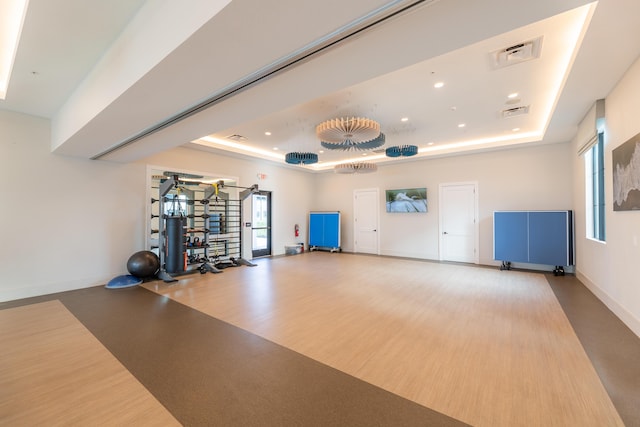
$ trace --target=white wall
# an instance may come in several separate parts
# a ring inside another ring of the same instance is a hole
[[[307,217],[313,196],[314,176],[291,169],[281,168],[269,162],[249,161],[182,148],[175,149],[135,164],[126,164],[87,160],[52,154],[50,150],[50,124],[48,120],[0,110],[0,180],[4,184],[0,214],[0,301],[4,301],[105,284],[111,278],[126,273],[126,261],[132,253],[144,249],[147,241],[147,163],[178,170],[194,170],[238,177],[238,185],[249,186],[257,182],[261,190],[273,191],[273,254],[284,254],[284,245],[307,241]],[[294,226],[300,224],[301,238],[294,238]],[[260,180],[257,174],[264,174],[267,178]]]
[[[572,157],[575,170],[573,185],[574,203],[576,211],[577,262],[576,271],[577,277],[640,337],[640,281],[636,264],[640,258],[640,248],[637,243],[640,238],[640,211],[613,212],[612,150],[640,132],[640,59],[627,72],[605,100],[605,225],[606,243],[597,242],[586,238],[585,211],[585,192],[584,159],[576,154],[580,140],[573,140]]]
[[[291,245],[298,242],[306,243],[308,213],[311,208],[311,202],[315,197],[313,190],[314,186],[314,175],[289,168],[281,167],[266,161],[253,161],[186,148],[180,147],[141,160],[140,162],[149,165],[165,167],[170,170],[191,171],[213,175],[224,175],[238,178],[238,186],[249,187],[254,184],[258,184],[259,190],[272,191],[272,255],[283,255],[285,245]],[[250,229],[246,228],[243,234],[243,258],[250,259]],[[244,214],[250,213],[250,198],[243,204]],[[294,236],[294,224],[300,224],[300,238]],[[265,179],[258,179],[261,174],[265,175]]]
[[[523,210],[572,209],[572,176],[571,147],[569,143],[551,145],[531,146],[508,150],[408,162],[380,167],[377,173],[361,175],[341,175],[329,173],[318,176],[318,189],[313,210],[339,210],[342,214],[342,246],[345,251],[353,251],[353,189],[379,188],[381,197],[379,206],[380,224],[380,253],[384,255],[403,256],[430,259],[439,259],[438,210],[438,192],[440,183],[477,182],[479,195],[479,263],[498,265],[493,259],[493,210]],[[384,203],[384,189],[427,187],[428,214],[408,214],[386,213]]]
[[[57,156],[50,153],[50,124],[48,120],[0,110],[0,180],[2,184],[0,218],[0,301],[3,301],[103,284],[116,275],[126,273],[126,261],[132,253],[143,248],[145,187],[144,168],[139,165],[126,165]]]

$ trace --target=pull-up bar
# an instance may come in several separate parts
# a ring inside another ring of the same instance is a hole
[[[159,192],[160,197],[164,197],[174,188],[180,188],[180,185],[195,185],[207,187],[205,191],[205,198],[209,199],[214,196],[218,196],[218,191],[223,188],[233,188],[244,189],[240,193],[240,199],[242,200],[246,199],[249,195],[259,192],[258,185],[254,184],[249,187],[244,187],[232,185],[227,185],[222,179],[213,184],[196,181],[180,181],[178,174],[175,174],[160,183]]]

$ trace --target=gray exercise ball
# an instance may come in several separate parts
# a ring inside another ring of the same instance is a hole
[[[127,263],[127,269],[130,274],[137,277],[142,278],[153,276],[157,273],[160,267],[160,262],[158,257],[154,252],[144,250],[146,251],[139,251],[131,255]]]

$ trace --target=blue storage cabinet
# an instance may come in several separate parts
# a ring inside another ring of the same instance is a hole
[[[574,265],[573,252],[573,218],[572,211],[494,211],[494,259],[502,262],[501,269],[510,269],[511,262],[529,263],[555,266],[554,274],[564,274],[564,267]]]
[[[310,212],[309,221],[309,251],[320,249],[333,251],[341,251],[340,242],[340,211],[333,211],[331,212]]]

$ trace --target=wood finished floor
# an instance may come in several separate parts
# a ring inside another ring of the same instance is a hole
[[[468,425],[393,394],[217,319],[140,287],[115,290],[94,287],[0,304],[6,324],[23,324],[2,341],[8,348],[21,347],[28,361],[30,350],[38,350],[39,346],[21,346],[22,337],[34,335],[39,329],[32,326],[48,320],[46,304],[60,302],[112,353],[181,424],[186,426],[255,427],[283,426],[418,427],[424,426],[459,427]],[[101,364],[94,364],[93,355],[71,348],[63,362],[80,361],[79,370],[71,363],[61,366],[43,361],[41,370],[58,378],[33,400],[29,393],[14,393],[17,388],[30,389],[32,382],[42,382],[40,371],[8,376],[0,410],[0,425],[146,425],[142,423],[122,421],[130,410],[134,416],[137,408],[126,405],[129,395],[94,382],[92,376],[83,375],[82,366],[89,363],[101,374]],[[77,396],[72,406],[58,395],[70,381],[82,389],[93,388],[97,393]],[[0,371],[13,372],[14,358],[3,356],[0,360]],[[46,333],[55,335],[66,327],[58,322],[49,322]],[[100,421],[91,422],[95,405],[102,409]],[[150,417],[148,423],[159,425],[172,425]],[[23,315],[22,307],[28,307],[28,316]],[[57,413],[55,419],[47,415]]]
[[[8,426],[105,425],[173,426],[180,425],[170,413],[96,339],[59,301],[49,301],[0,311],[0,424]]]
[[[180,303],[140,287],[117,290],[94,287],[0,304],[0,425],[173,425],[176,419],[185,426],[459,426],[464,421],[472,425],[623,425],[604,390],[603,383],[626,426],[640,425],[640,340],[573,276],[564,277],[459,265],[323,252],[256,261],[259,266],[227,269],[223,274],[190,275],[170,286],[155,281],[144,286],[184,302]],[[39,357],[43,347],[54,344],[46,357]],[[130,385],[113,389],[114,382]]]
[[[479,426],[555,425],[560,426],[615,426],[623,423],[547,281],[541,274],[412,261],[316,252],[299,256],[259,261],[258,267],[230,269],[219,275],[192,276],[170,286],[159,282],[148,283],[145,287],[396,394],[464,422]]]

